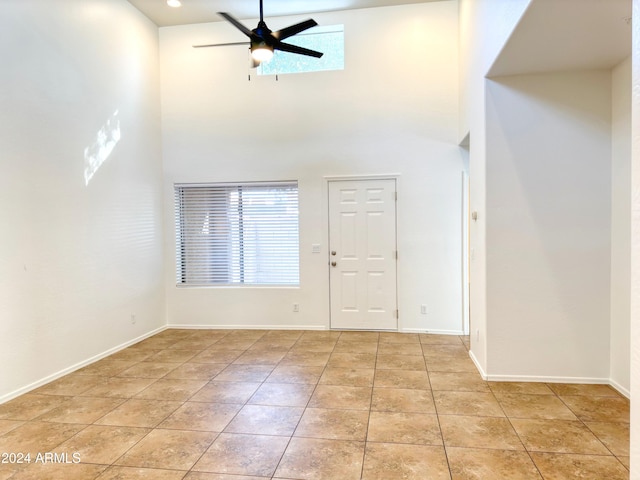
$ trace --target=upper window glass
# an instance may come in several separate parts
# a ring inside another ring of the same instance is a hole
[[[276,50],[271,61],[262,63],[257,69],[258,75],[270,75],[335,70],[344,70],[344,25],[333,25],[331,26],[317,26],[294,36],[286,39],[286,43],[292,44],[321,52],[325,54],[320,58],[312,57]]]

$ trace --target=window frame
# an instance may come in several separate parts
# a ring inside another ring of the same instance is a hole
[[[175,273],[176,286],[182,288],[204,287],[213,288],[248,288],[255,287],[298,288],[300,284],[300,245],[299,190],[298,181],[286,181],[181,183],[174,183]],[[207,256],[215,256],[219,247],[223,248],[223,260],[227,266],[227,270],[219,269],[210,262],[199,260],[192,262],[192,275],[197,281],[189,280],[189,262],[187,258],[194,244],[189,242],[190,232],[193,228],[193,224],[188,225],[187,216],[206,211],[205,218],[199,219],[202,223],[202,229],[208,232],[210,220],[215,214],[228,229],[227,235],[214,235],[204,243],[206,247],[198,246]],[[269,239],[261,242],[258,234],[252,243],[244,237],[245,225],[250,224],[256,229],[274,227],[273,220],[263,218],[256,221],[256,213],[265,216],[282,214],[283,207],[286,211],[295,208],[295,220],[290,213],[285,214],[285,221],[266,233],[270,236],[287,235],[287,229],[295,228],[295,236],[288,242],[276,241]],[[264,281],[265,276],[278,277],[278,272],[269,273],[259,269],[248,274],[248,264],[253,261],[253,267],[269,263],[269,255],[261,256],[256,251],[268,247],[275,248],[275,254],[288,256],[278,263],[296,267],[292,274],[279,277],[283,281]],[[282,189],[282,193],[287,197],[284,202],[271,209],[267,207],[248,207],[243,194],[259,192],[262,187],[266,193],[258,194],[259,199],[268,198],[269,190]],[[199,188],[203,191],[199,194],[212,198],[217,193],[219,197],[211,201],[196,200],[190,208],[185,205],[185,190],[189,194],[195,194]],[[254,248],[255,253],[248,262],[244,256],[249,246]],[[244,213],[247,208],[253,209],[253,219]],[[207,273],[194,273],[198,267],[204,267]],[[255,281],[247,281],[247,276],[251,275],[255,276]],[[234,191],[238,192],[235,201],[231,198]],[[216,277],[225,277],[225,281],[216,281]],[[209,276],[207,280],[202,280],[202,276]],[[209,206],[200,211],[207,202]],[[263,280],[258,279],[262,274]]]

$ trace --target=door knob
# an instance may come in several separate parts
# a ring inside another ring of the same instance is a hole
[[[334,256],[338,253],[335,251],[331,251],[331,255]]]
[[[332,267],[334,267],[338,264],[337,263],[336,261],[332,261],[331,264]]]

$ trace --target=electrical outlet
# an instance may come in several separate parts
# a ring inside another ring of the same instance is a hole
[[[298,313],[299,311],[299,305],[298,303],[294,303],[293,306],[293,312]]]
[[[480,331],[478,328],[476,331],[476,341],[479,341],[480,335]]]
[[[136,324],[136,316],[135,314],[131,314],[131,324]]]
[[[420,312],[422,315],[426,315],[427,313],[427,305],[423,304],[420,307]]]

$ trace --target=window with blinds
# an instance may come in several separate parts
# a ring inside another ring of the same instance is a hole
[[[176,281],[178,285],[299,285],[299,254],[298,191],[297,182],[275,182],[269,183],[215,184],[195,185],[189,184],[175,185],[176,257]]]

